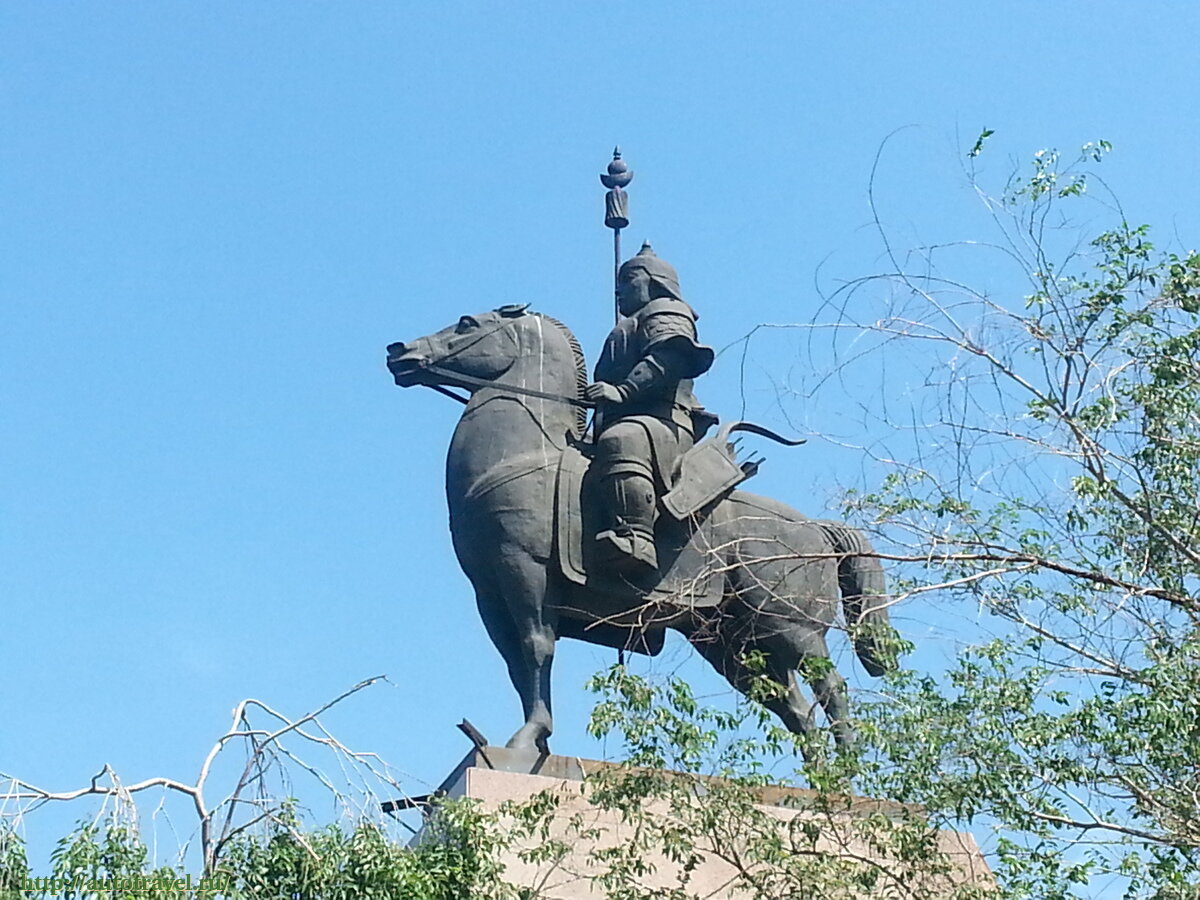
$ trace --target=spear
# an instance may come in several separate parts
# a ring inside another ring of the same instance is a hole
[[[632,180],[633,174],[622,159],[619,147],[614,147],[612,160],[607,167],[607,173],[599,175],[602,184],[609,189],[605,196],[605,225],[613,230],[614,248],[614,295],[619,281],[619,270],[621,262],[620,239],[621,229],[629,225],[628,212],[628,194],[623,190]],[[619,303],[614,296],[614,318],[616,323],[620,323]]]

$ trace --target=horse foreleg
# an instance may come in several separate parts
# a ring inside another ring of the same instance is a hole
[[[503,563],[497,568],[485,589],[476,591],[479,610],[490,637],[506,662],[511,681],[521,700],[525,723],[507,742],[507,747],[548,753],[548,739],[552,731],[551,675],[556,635],[553,625],[544,618],[547,576],[543,566],[525,554],[505,554]]]

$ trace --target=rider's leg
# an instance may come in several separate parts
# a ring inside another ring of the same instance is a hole
[[[657,560],[653,541],[656,504],[652,463],[653,453],[646,430],[636,422],[618,422],[604,430],[597,441],[595,461],[598,497],[605,510],[603,526],[597,536],[597,549],[603,560],[620,566],[657,568]]]

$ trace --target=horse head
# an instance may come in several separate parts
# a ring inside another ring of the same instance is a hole
[[[520,343],[515,327],[525,314],[526,306],[511,305],[476,315],[464,315],[455,324],[410,342],[398,342],[388,346],[387,365],[398,386],[431,385],[467,386],[456,380],[455,375],[477,380],[492,381],[507,372],[520,354]]]

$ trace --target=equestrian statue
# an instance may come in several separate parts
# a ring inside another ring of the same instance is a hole
[[[796,444],[750,422],[729,422],[704,439],[717,420],[695,399],[692,381],[711,368],[714,352],[697,340],[696,313],[684,299],[675,269],[646,245],[617,271],[618,322],[606,340],[591,381],[579,343],[564,323],[518,304],[467,316],[435,334],[389,346],[387,364],[397,385],[465,389],[469,395],[449,447],[446,481],[451,533],[456,556],[474,588],[480,615],[521,699],[525,719],[507,746],[546,754],[552,729],[551,668],[557,639],[567,637],[628,651],[655,654],[662,649],[666,629],[675,629],[743,694],[761,674],[777,685],[764,702],[796,735],[815,734],[814,714],[797,681],[807,681],[841,747],[854,741],[845,683],[830,661],[825,637],[840,604],[859,659],[869,673],[878,677],[895,664],[882,566],[864,535],[844,523],[810,519],[780,502],[736,489],[757,471],[758,461],[738,461],[732,432],[748,432],[786,444]]]

